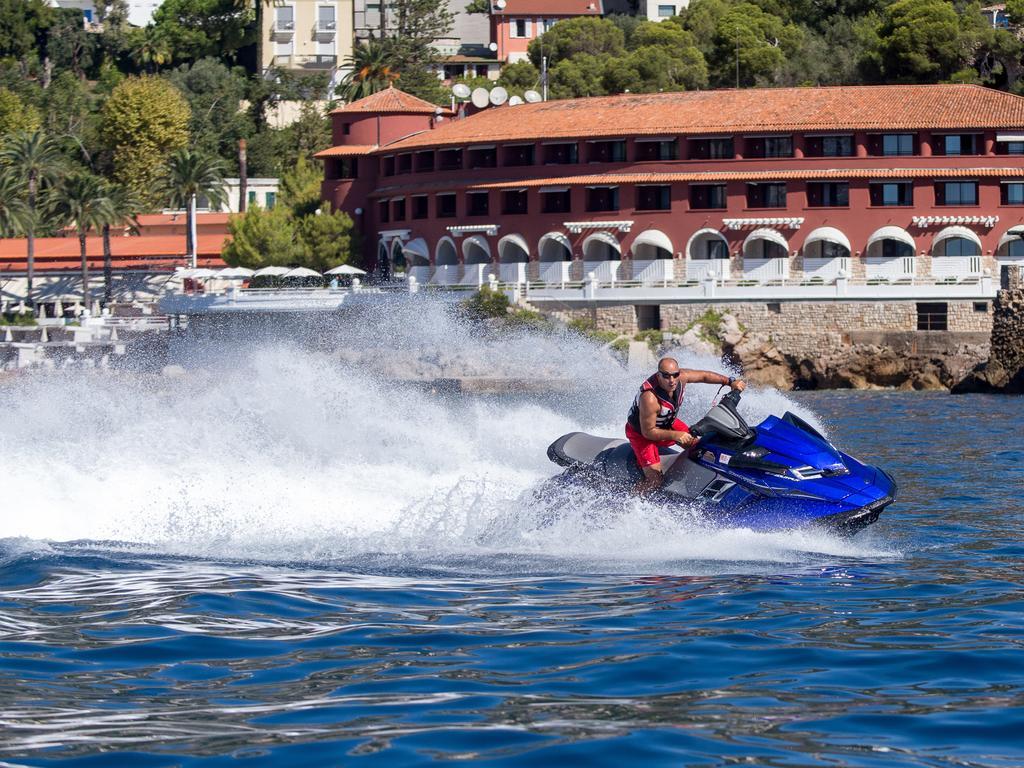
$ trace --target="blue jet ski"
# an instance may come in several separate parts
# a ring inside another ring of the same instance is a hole
[[[662,464],[665,477],[662,488],[651,497],[654,502],[707,510],[708,517],[720,524],[768,531],[818,525],[842,535],[853,535],[877,520],[883,509],[895,500],[897,489],[893,478],[881,469],[860,462],[836,449],[823,435],[793,413],[769,417],[755,427],[749,427],[739,413],[740,391],[731,391],[690,429],[701,440],[685,454],[671,448],[662,449]],[[627,440],[598,437],[577,431],[558,438],[547,450],[548,459],[567,469],[547,484],[567,491],[582,484],[605,489],[614,494],[630,493],[643,475]]]

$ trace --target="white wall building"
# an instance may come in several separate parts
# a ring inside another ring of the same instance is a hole
[[[247,181],[247,207],[258,206],[266,210],[274,207],[277,201],[279,178],[268,178],[250,177]],[[239,202],[240,184],[240,179],[236,177],[225,178],[225,191],[227,195],[227,204],[216,209],[211,209],[208,200],[201,198],[197,200],[197,210],[236,213],[240,212]]]
[[[152,21],[154,12],[161,4],[163,0],[127,0],[128,12],[128,21],[132,26],[144,27]],[[50,0],[51,6],[63,8],[73,8],[81,10],[85,21],[87,25],[96,24],[99,20],[94,0]]]
[[[660,21],[679,14],[684,9],[688,7],[689,0],[646,0],[646,18],[651,21]]]

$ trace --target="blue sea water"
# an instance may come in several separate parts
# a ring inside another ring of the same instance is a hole
[[[400,440],[384,434],[391,458],[355,449],[366,441],[357,423],[345,454],[305,468],[293,458],[342,433],[309,437],[336,409],[274,420],[272,407],[219,419],[231,392],[190,396],[159,389],[132,398],[112,384],[95,383],[87,412],[77,396],[57,404],[48,385],[25,385],[7,406],[40,428],[54,408],[88,433],[102,421],[112,439],[40,439],[52,457],[49,475],[30,476],[35,500],[9,475],[0,541],[0,764],[33,766],[275,766],[480,764],[484,765],[819,766],[1021,766],[1024,761],[1024,399],[885,392],[793,394],[787,402],[828,429],[837,445],[892,472],[901,496],[876,525],[851,541],[815,534],[721,530],[636,505],[610,521],[581,517],[542,534],[520,516],[524,490],[554,469],[542,457],[551,432],[580,423],[572,404],[423,402],[414,441],[441,442],[446,455],[406,457]],[[179,498],[161,484],[154,466],[189,466],[194,482]],[[264,399],[280,377],[299,387],[285,366],[284,374],[246,379],[247,391]],[[186,401],[191,437],[173,436],[174,424]],[[149,435],[155,423],[166,435],[125,446],[129,433]],[[520,439],[505,419],[516,419],[541,435]],[[496,475],[505,460],[512,478],[482,481],[464,475]],[[787,399],[767,393],[759,408],[771,411]],[[360,487],[354,466],[374,479]]]

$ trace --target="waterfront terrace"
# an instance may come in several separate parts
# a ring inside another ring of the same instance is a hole
[[[366,264],[384,273],[405,272],[422,284],[482,284],[492,275],[504,282],[562,284],[594,276],[597,282],[670,286],[709,279],[721,283],[830,285],[841,279],[870,284],[973,283],[1007,263],[1024,263],[1024,98],[974,85],[899,85],[637,94],[493,107],[465,116],[451,114],[393,88],[333,111],[333,147],[318,154],[325,162],[324,200],[353,215],[367,245]]]

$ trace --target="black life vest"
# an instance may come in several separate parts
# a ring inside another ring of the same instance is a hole
[[[635,398],[627,418],[627,423],[638,432],[642,432],[640,421],[640,398],[646,392],[653,392],[658,400],[659,406],[659,411],[656,421],[656,427],[663,429],[672,429],[682,402],[685,386],[681,381],[675,391],[674,395],[671,395],[658,384],[658,375],[655,374],[645,380]]]

